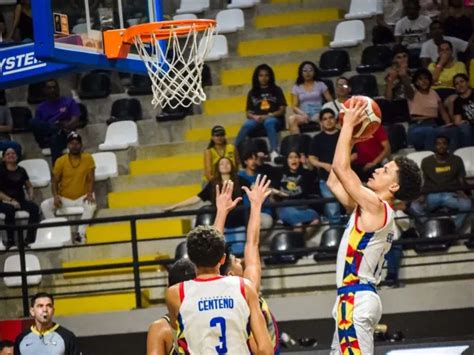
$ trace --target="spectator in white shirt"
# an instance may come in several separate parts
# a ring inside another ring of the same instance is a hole
[[[415,48],[421,48],[422,43],[428,39],[429,31],[429,27],[431,23],[431,19],[426,16],[420,15],[420,6],[417,0],[407,0],[405,7],[405,12],[406,16],[400,19],[396,24],[394,34],[398,44],[402,44],[410,49]]]
[[[322,109],[331,109],[336,115],[337,119],[338,115],[342,108],[342,104],[348,99],[350,98],[351,94],[351,88],[349,83],[349,79],[341,75],[336,81],[336,86],[335,91],[336,95],[336,99],[326,102],[322,107]]]
[[[377,25],[391,28],[392,30],[397,22],[402,18],[403,12],[403,0],[378,0],[378,9],[382,12],[376,16]]]
[[[430,37],[432,38],[422,44],[420,56],[423,66],[426,67],[432,62],[437,62],[439,55],[438,50],[438,46],[443,40],[448,41],[452,44],[453,48],[453,55],[456,61],[457,59],[457,52],[465,52],[468,48],[469,43],[456,37],[444,36],[443,26],[439,20],[434,20],[430,25]]]

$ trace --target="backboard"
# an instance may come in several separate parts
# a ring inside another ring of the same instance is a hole
[[[109,60],[105,57],[103,47],[103,31],[111,29],[126,28],[132,25],[148,22],[161,21],[163,17],[161,0],[45,0],[43,1],[32,1],[32,6],[35,40],[35,54],[36,58],[43,61],[89,67],[97,69],[112,69],[120,71],[146,74],[145,66],[137,54],[131,53],[125,59]]]

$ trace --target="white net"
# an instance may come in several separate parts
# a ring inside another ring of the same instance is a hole
[[[174,31],[170,30],[169,38],[160,42],[154,33],[150,34],[151,40],[143,41],[140,35],[135,36],[134,43],[142,60],[145,64],[152,83],[153,98],[152,103],[154,107],[158,106],[175,108],[179,106],[189,107],[193,104],[199,104],[207,98],[202,86],[202,70],[206,56],[212,46],[213,36],[215,27],[211,26],[203,31],[197,31],[194,27],[185,35],[178,36]]]

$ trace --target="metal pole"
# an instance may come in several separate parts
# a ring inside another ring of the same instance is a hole
[[[136,302],[136,308],[142,308],[141,290],[140,275],[139,266],[138,264],[139,260],[138,247],[137,238],[136,223],[136,219],[131,219],[131,233],[132,255],[133,268],[134,280],[134,286]]]
[[[18,233],[18,242],[20,261],[21,280],[23,309],[23,317],[29,317],[28,286],[27,282],[26,267],[26,261],[25,248],[23,238],[23,231],[22,227],[18,227],[17,231]]]

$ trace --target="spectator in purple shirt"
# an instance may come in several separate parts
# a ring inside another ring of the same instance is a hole
[[[67,142],[67,137],[68,133],[75,130],[79,125],[80,108],[73,98],[60,96],[59,86],[56,80],[50,80],[45,83],[44,89],[47,100],[37,107],[36,112],[35,119],[31,121],[31,126],[36,140],[41,149],[50,148],[51,151],[53,166],[56,159],[62,155],[62,151],[66,148]]]

